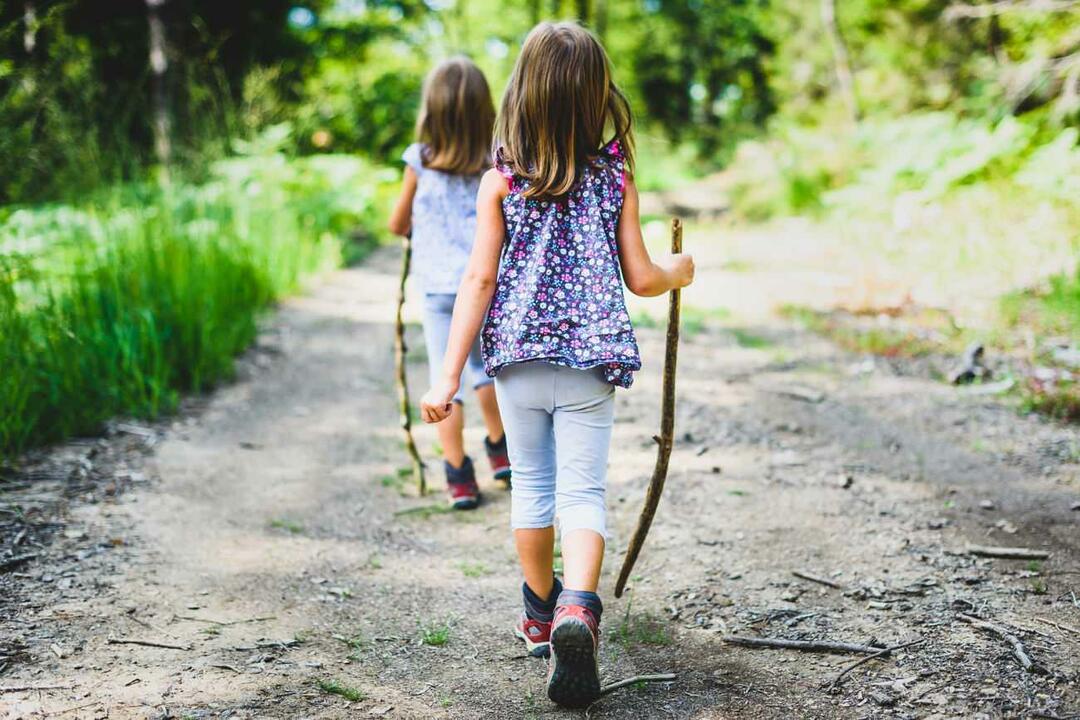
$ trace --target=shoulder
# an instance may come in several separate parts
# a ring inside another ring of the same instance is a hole
[[[425,146],[421,143],[417,142],[409,145],[402,154],[402,159],[408,167],[413,168],[418,174],[424,170],[423,155]]]
[[[510,191],[508,180],[501,170],[497,168],[491,168],[484,173],[480,180],[479,197],[495,197],[500,201],[508,195]]]

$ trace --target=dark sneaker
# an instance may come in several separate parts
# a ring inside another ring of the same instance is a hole
[[[599,697],[600,687],[597,659],[598,653],[598,624],[592,612],[582,606],[566,605],[557,607],[550,635],[550,656],[547,686],[548,697],[559,706],[577,708],[586,707]]]
[[[446,474],[447,492],[450,505],[456,510],[468,510],[475,509],[479,504],[481,498],[480,491],[475,478],[475,472],[471,459],[466,456],[461,468],[455,468],[448,462],[443,461]]]
[[[492,443],[488,437],[485,437],[484,442],[485,450],[493,472],[494,478],[509,487],[511,482],[511,467],[508,455],[506,443],[506,438],[505,433],[498,443]]]
[[[514,631],[515,636],[524,641],[529,655],[533,657],[547,657],[549,653],[549,639],[551,627],[551,623],[534,620],[528,617],[526,613],[522,612],[515,626]]]

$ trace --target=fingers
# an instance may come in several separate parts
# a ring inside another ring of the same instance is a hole
[[[446,419],[451,414],[452,406],[451,402],[439,405],[434,405],[428,402],[421,402],[421,419],[428,424],[434,424]]]

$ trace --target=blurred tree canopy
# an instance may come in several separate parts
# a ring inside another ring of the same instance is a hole
[[[1080,103],[1080,2],[1067,0],[729,0],[305,0],[1,0],[0,19],[0,204],[67,198],[110,183],[142,179],[165,162],[196,178],[209,161],[228,153],[233,141],[252,137],[268,125],[290,124],[295,152],[352,152],[390,163],[410,139],[423,74],[433,61],[460,51],[476,58],[500,93],[524,34],[540,19],[577,18],[603,37],[642,126],[720,162],[739,139],[761,131],[775,114],[810,122],[832,121],[843,105],[838,93],[837,39],[847,52],[855,102],[863,114],[897,114],[916,109],[949,109],[959,114],[991,118],[1024,113],[1049,126],[1076,125]],[[827,4],[835,11],[834,36],[823,13]],[[160,132],[169,134],[165,149],[154,141]]]

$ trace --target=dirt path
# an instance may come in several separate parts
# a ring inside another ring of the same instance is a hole
[[[543,663],[524,657],[507,630],[518,608],[518,577],[507,524],[508,497],[489,485],[486,506],[472,514],[439,513],[441,498],[411,499],[396,474],[405,461],[395,426],[390,325],[396,254],[383,250],[364,266],[336,273],[310,295],[287,304],[244,363],[238,380],[147,437],[131,428],[107,441],[72,444],[38,460],[37,471],[4,481],[0,520],[18,515],[32,529],[14,544],[38,556],[0,576],[0,718],[436,718],[580,717],[551,707],[543,693]],[[647,369],[630,393],[620,393],[609,502],[614,518],[603,590],[606,603],[602,671],[609,680],[646,672],[677,672],[676,682],[622,690],[595,704],[591,718],[930,718],[1065,717],[1079,712],[1080,580],[1080,433],[908,375],[901,365],[864,361],[759,313],[742,315],[736,306],[733,317],[698,311],[685,339],[680,376],[679,437],[665,500],[627,597],[616,601],[609,592],[651,468],[658,401],[661,330],[641,330]],[[858,668],[835,693],[820,689],[854,658],[732,648],[719,640],[726,634],[898,644],[923,637],[925,643]],[[1046,673],[1022,671],[1005,642],[958,620],[964,612],[1010,627]],[[758,285],[745,268],[735,274],[705,257],[694,303],[715,304],[707,288]],[[1053,553],[1046,562],[977,559],[964,552],[970,543],[1025,546]],[[325,691],[329,681],[363,696],[355,702]],[[423,387],[423,353],[413,353],[414,388]],[[838,589],[793,577],[795,570],[829,579]],[[432,457],[435,433],[423,427],[420,446]],[[115,644],[117,640],[151,641],[176,647]],[[470,447],[479,449],[480,431],[470,427]],[[61,687],[13,693],[13,686]],[[744,316],[756,325],[732,328]]]

